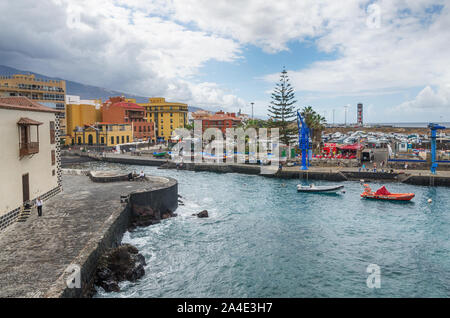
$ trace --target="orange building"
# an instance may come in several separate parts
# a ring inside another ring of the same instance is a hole
[[[124,124],[132,124],[133,138],[136,139],[148,140],[155,141],[154,122],[149,122],[145,116],[145,108],[135,103],[129,102],[123,97],[110,97],[102,106],[103,121],[111,123]]]
[[[208,115],[204,117],[199,117],[195,119],[202,119],[202,127],[204,131],[208,128],[217,128],[221,130],[224,135],[226,132],[226,128],[235,128],[242,122],[241,118],[237,117],[235,113],[224,113],[223,111],[219,111],[212,115]]]

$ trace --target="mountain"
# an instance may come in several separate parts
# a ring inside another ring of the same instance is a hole
[[[37,78],[48,80],[66,80],[66,95],[75,95],[80,96],[81,99],[96,99],[101,98],[103,101],[107,99],[112,96],[119,96],[123,95],[129,98],[135,98],[137,102],[142,103],[148,101],[148,97],[144,97],[126,93],[107,89],[95,86],[88,85],[55,77],[51,77],[37,73],[29,71],[25,71],[2,65],[0,65],[0,75],[6,76],[10,76],[16,74],[33,74]],[[188,106],[189,112],[194,112],[203,108],[192,106]]]

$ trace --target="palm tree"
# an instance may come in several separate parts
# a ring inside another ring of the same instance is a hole
[[[321,138],[322,132],[325,128],[326,123],[326,119],[318,113],[310,106],[306,106],[300,111],[301,115],[306,123],[310,129],[312,142],[316,147],[320,147]]]

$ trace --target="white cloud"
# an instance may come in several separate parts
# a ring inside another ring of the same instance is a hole
[[[205,62],[212,60],[230,62],[240,58],[240,45],[234,40],[221,37],[201,30],[193,31],[168,19],[164,19],[161,15],[169,12],[162,1],[146,2],[112,1],[102,0],[94,1],[42,0],[38,4],[27,1],[0,2],[0,12],[8,12],[0,22],[0,29],[9,31],[0,34],[0,62],[8,65],[49,75],[146,96],[168,96],[174,99],[181,98],[192,104],[196,103],[198,92],[204,91],[204,85],[197,88],[195,84],[186,85],[184,81],[194,76]],[[217,86],[209,89],[214,93],[207,98],[209,105],[225,103],[231,108],[230,97]],[[235,103],[240,99],[234,97]]]
[[[414,99],[402,103],[389,111],[392,114],[401,113],[404,119],[407,119],[415,117],[429,118],[433,120],[442,121],[442,120],[447,121],[450,119],[450,84],[437,88],[436,90],[429,86],[427,86],[419,92]]]
[[[274,53],[289,49],[289,43],[293,41],[306,41],[316,46],[318,50],[330,53],[330,59],[314,62],[306,67],[288,72],[296,88],[307,96],[315,97],[384,95],[416,87],[437,87],[437,96],[450,81],[448,45],[450,41],[450,10],[448,0],[382,0],[378,1],[360,0],[337,1],[329,0],[276,1],[264,2],[257,0],[156,0],[150,1],[128,0],[45,0],[34,2],[16,0],[0,2],[0,12],[8,12],[0,21],[0,28],[8,31],[0,33],[0,60],[5,64],[109,88],[142,95],[158,95],[181,100],[194,105],[227,107],[231,110],[248,104],[239,97],[214,83],[195,81],[200,69],[207,62],[213,60],[231,63],[241,58],[246,45],[255,45],[270,53]],[[278,74],[269,74],[265,78],[269,82],[278,81]],[[443,6],[441,10],[436,10],[435,4]],[[378,11],[381,15],[370,20]]]

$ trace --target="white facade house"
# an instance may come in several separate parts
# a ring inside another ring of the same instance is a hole
[[[24,205],[28,203],[32,205],[37,197],[45,199],[61,191],[60,145],[59,136],[59,121],[56,116],[62,111],[44,106],[25,97],[6,97],[0,99],[0,134],[1,138],[0,167],[0,174],[2,182],[0,184],[0,230],[6,227],[15,221]]]

